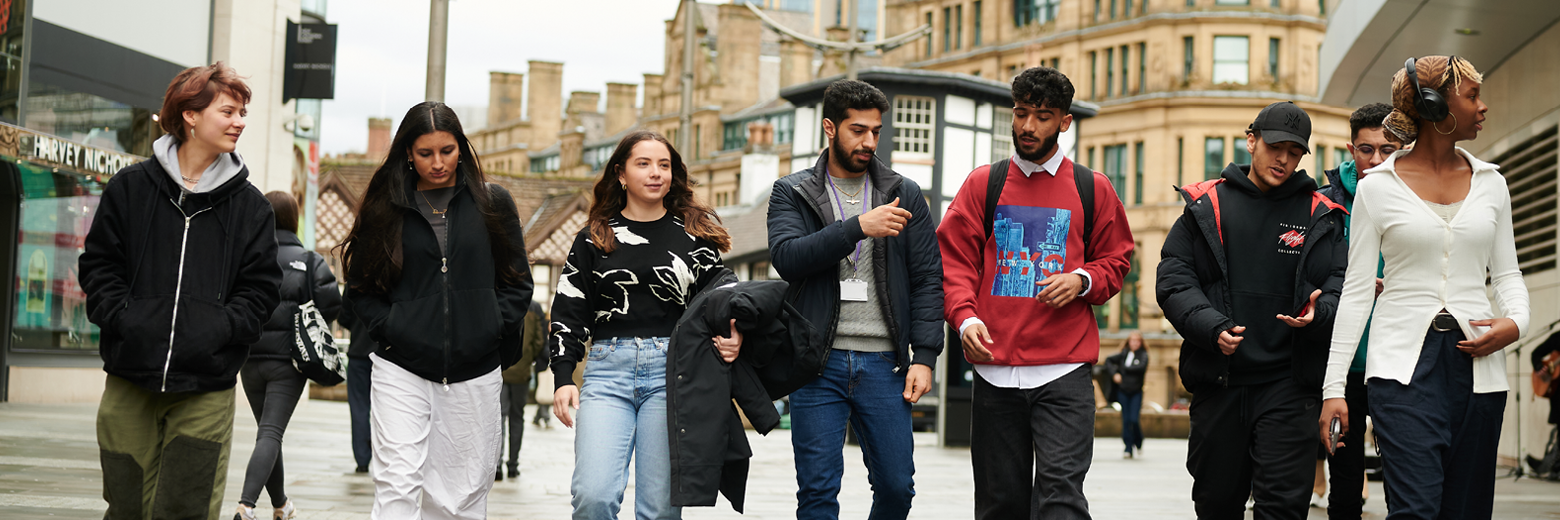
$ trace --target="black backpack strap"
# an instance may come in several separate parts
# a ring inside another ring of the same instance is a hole
[[[1089,248],[1094,226],[1094,183],[1095,179],[1094,172],[1090,169],[1074,162],[1073,167],[1073,176],[1082,206],[1084,225],[1082,237],[1086,255]]]
[[[995,212],[1002,191],[1010,168],[1011,158],[1004,158],[991,165],[988,176],[988,181],[985,202],[985,216],[984,221],[985,235],[988,239],[992,236]]]

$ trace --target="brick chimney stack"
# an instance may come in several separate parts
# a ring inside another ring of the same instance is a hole
[[[608,83],[605,129],[605,135],[614,135],[634,125],[637,119],[635,107],[638,86],[633,84],[619,83]]]
[[[523,96],[523,86],[524,74],[517,73],[497,72],[490,72],[490,91],[486,127],[491,128],[497,128],[500,124],[520,119]]]
[[[388,118],[369,118],[368,123],[369,130],[368,137],[367,156],[373,162],[382,162],[387,157],[392,137],[392,121]]]
[[[531,126],[531,138],[528,148],[533,151],[540,151],[556,143],[563,124],[562,75],[563,63],[531,60],[529,64],[530,84],[527,96],[528,103],[527,111]]]

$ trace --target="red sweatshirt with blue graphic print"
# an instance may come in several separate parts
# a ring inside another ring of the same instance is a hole
[[[1091,305],[1102,305],[1120,291],[1134,251],[1134,243],[1120,198],[1108,178],[1096,171],[1093,186],[1093,234],[1086,252],[1083,239],[1084,217],[1073,174],[1073,161],[1064,158],[1055,176],[1040,170],[1026,177],[1015,162],[1010,162],[1010,169],[996,209],[990,238],[985,235],[986,196],[990,166],[980,166],[967,177],[945,214],[937,232],[944,268],[945,320],[956,329],[970,316],[983,320],[994,342],[987,346],[995,358],[986,364],[1020,366],[1098,362],[1099,333]],[[1056,310],[1035,298],[1043,288],[1037,284],[1052,274],[1071,272],[1082,267],[1093,281],[1087,294]]]

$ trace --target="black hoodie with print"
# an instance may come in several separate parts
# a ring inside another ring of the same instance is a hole
[[[223,154],[216,160],[234,162],[240,170],[209,191],[194,193],[182,188],[155,158],[122,169],[106,185],[80,255],[78,280],[86,294],[87,318],[102,329],[100,348],[105,370],[151,392],[219,391],[233,387],[252,343],[259,339],[262,325],[276,306],[282,273],[278,263],[272,206],[248,180],[248,172],[234,154]]]

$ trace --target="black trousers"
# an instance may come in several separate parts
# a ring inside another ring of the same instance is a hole
[[[1310,491],[1314,482],[1320,394],[1302,389],[1291,377],[1261,384],[1200,389],[1194,394],[1190,409],[1191,428],[1187,468],[1194,480],[1192,493],[1198,519],[1243,519],[1247,497],[1255,498],[1255,518],[1302,520],[1307,517]]]
[[[1364,371],[1348,373],[1345,398],[1349,411],[1348,420],[1350,427],[1343,437],[1344,446],[1336,449],[1329,457],[1330,491],[1327,512],[1330,520],[1358,520],[1362,514],[1362,499],[1365,485],[1364,470],[1364,440],[1368,402]]]
[[[1041,519],[1090,519],[1083,484],[1092,459],[1094,419],[1093,387],[1089,367],[1083,366],[1048,384],[1032,389],[998,388],[976,374],[973,395],[971,450],[975,489],[975,516],[978,520]]]
[[[371,408],[370,394],[373,364],[370,357],[350,357],[348,365],[348,379],[347,383],[349,410],[351,420],[352,448],[356,467],[367,468],[372,459],[370,414]]]
[[[1368,381],[1371,410],[1382,453],[1389,520],[1488,518],[1492,515],[1497,453],[1507,392],[1473,393],[1472,358],[1455,347],[1465,337],[1460,330],[1441,332],[1431,330],[1427,335],[1409,384],[1375,377]]]
[[[240,379],[258,427],[256,444],[248,464],[240,498],[241,503],[254,507],[263,486],[269,493],[273,507],[283,507],[288,499],[283,487],[284,479],[282,448],[283,435],[307,382],[306,378],[292,365],[291,361],[262,359],[249,361],[241,368]]]
[[[518,468],[519,462],[518,456],[522,446],[526,422],[524,415],[524,409],[527,403],[528,384],[503,384],[501,391],[501,411],[504,417],[501,422],[508,422],[508,469],[515,472]],[[502,438],[500,444],[501,451],[499,461],[503,461],[502,444]]]

